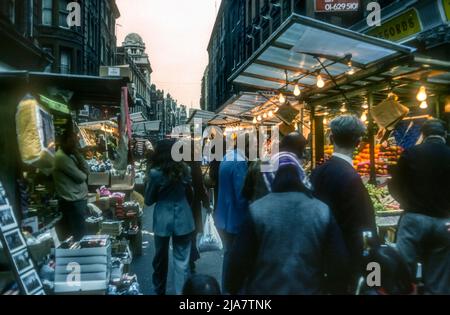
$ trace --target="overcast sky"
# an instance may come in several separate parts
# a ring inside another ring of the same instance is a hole
[[[159,89],[163,89],[184,105],[198,107],[201,93],[201,80],[208,61],[207,47],[217,11],[221,0],[116,0],[121,13],[117,28],[118,36],[118,46],[122,43],[126,35],[130,33],[137,33],[142,36],[147,48],[153,70],[152,81]]]

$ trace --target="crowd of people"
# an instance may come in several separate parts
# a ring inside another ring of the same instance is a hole
[[[175,288],[177,294],[195,294],[197,288],[199,294],[229,294],[256,295],[281,294],[285,295],[306,294],[450,294],[450,164],[450,148],[446,143],[447,133],[444,122],[430,119],[423,127],[423,143],[405,151],[393,172],[389,187],[392,194],[400,203],[405,211],[399,225],[396,247],[383,245],[378,238],[373,204],[362,179],[353,166],[353,153],[360,144],[366,132],[366,127],[357,117],[347,115],[338,117],[331,122],[331,141],[335,148],[332,158],[308,175],[302,167],[307,140],[299,133],[288,134],[280,142],[280,152],[272,155],[269,161],[248,161],[248,149],[240,150],[237,146],[225,152],[223,161],[213,161],[209,168],[209,179],[216,189],[214,210],[210,207],[199,164],[194,163],[174,162],[170,155],[173,140],[164,140],[157,145],[145,194],[147,206],[156,204],[154,212],[154,226],[156,250],[153,279],[157,294],[165,294],[166,287],[169,239],[172,238],[175,267]],[[212,277],[197,275],[189,279],[199,255],[195,249],[197,234],[201,232],[201,203],[209,210],[214,212],[215,223],[224,245],[221,291]],[[381,268],[380,283],[372,288],[363,280],[367,273],[367,264],[376,262]],[[422,277],[417,278],[417,267],[422,266]]]
[[[387,246],[378,238],[373,204],[362,179],[353,166],[353,153],[360,144],[366,132],[366,127],[356,116],[344,115],[336,118],[330,123],[331,134],[330,139],[335,148],[332,158],[308,174],[303,167],[307,140],[299,133],[294,132],[282,138],[279,145],[280,150],[267,160],[249,161],[248,138],[246,138],[247,149],[242,150],[236,145],[224,153],[223,161],[212,160],[208,168],[208,185],[215,187],[211,195],[206,189],[200,161],[175,162],[171,154],[175,140],[167,139],[159,142],[148,154],[148,176],[145,189],[145,205],[154,207],[153,229],[155,240],[153,284],[157,295],[166,295],[170,245],[172,240],[175,290],[176,294],[249,294],[253,295],[284,294],[450,294],[450,148],[447,143],[448,136],[445,124],[438,120],[428,120],[422,128],[423,143],[405,151],[393,169],[389,190],[405,211],[398,226],[396,247]],[[86,207],[86,167],[76,150],[74,134],[66,133],[56,157],[54,176],[57,190],[65,209],[64,217],[71,233],[80,236],[81,209]],[[202,231],[202,207],[212,214],[224,245],[222,278],[221,289],[216,280],[207,276],[195,275],[195,263],[200,257],[196,244],[197,237]],[[380,284],[371,288],[365,280],[368,263],[376,263],[381,267]]]

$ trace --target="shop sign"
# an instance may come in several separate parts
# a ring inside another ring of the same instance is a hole
[[[121,74],[120,68],[116,67],[109,67],[108,70],[108,76],[120,76]]]
[[[367,32],[367,34],[376,37],[396,42],[403,40],[421,32],[422,28],[421,22],[417,11],[413,8],[406,12],[388,21],[383,23],[382,25],[371,30]]]
[[[315,3],[315,11],[318,12],[350,12],[359,11],[360,7],[360,1],[358,0],[316,0]]]
[[[46,97],[42,95],[40,95],[40,100],[47,105],[47,107],[53,110],[61,112],[65,114],[70,114],[70,111],[67,105],[57,102]]]
[[[447,20],[448,21],[450,21],[450,0],[442,0],[442,2],[444,10]]]

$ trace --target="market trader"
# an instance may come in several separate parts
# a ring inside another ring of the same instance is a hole
[[[88,187],[87,182],[89,171],[88,165],[78,150],[78,137],[70,126],[61,136],[61,145],[55,156],[53,175],[55,184],[55,188],[59,198],[59,208],[63,215],[60,228],[62,228],[61,235],[64,239],[73,236],[75,241],[80,240],[86,233],[85,217],[87,206]]]

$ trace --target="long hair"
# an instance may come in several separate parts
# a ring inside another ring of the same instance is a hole
[[[152,168],[159,168],[166,177],[171,182],[179,181],[184,177],[188,176],[189,170],[187,166],[184,162],[175,162],[172,157],[172,147],[175,143],[175,140],[170,139],[166,139],[157,143],[155,152],[153,156],[152,162]]]

